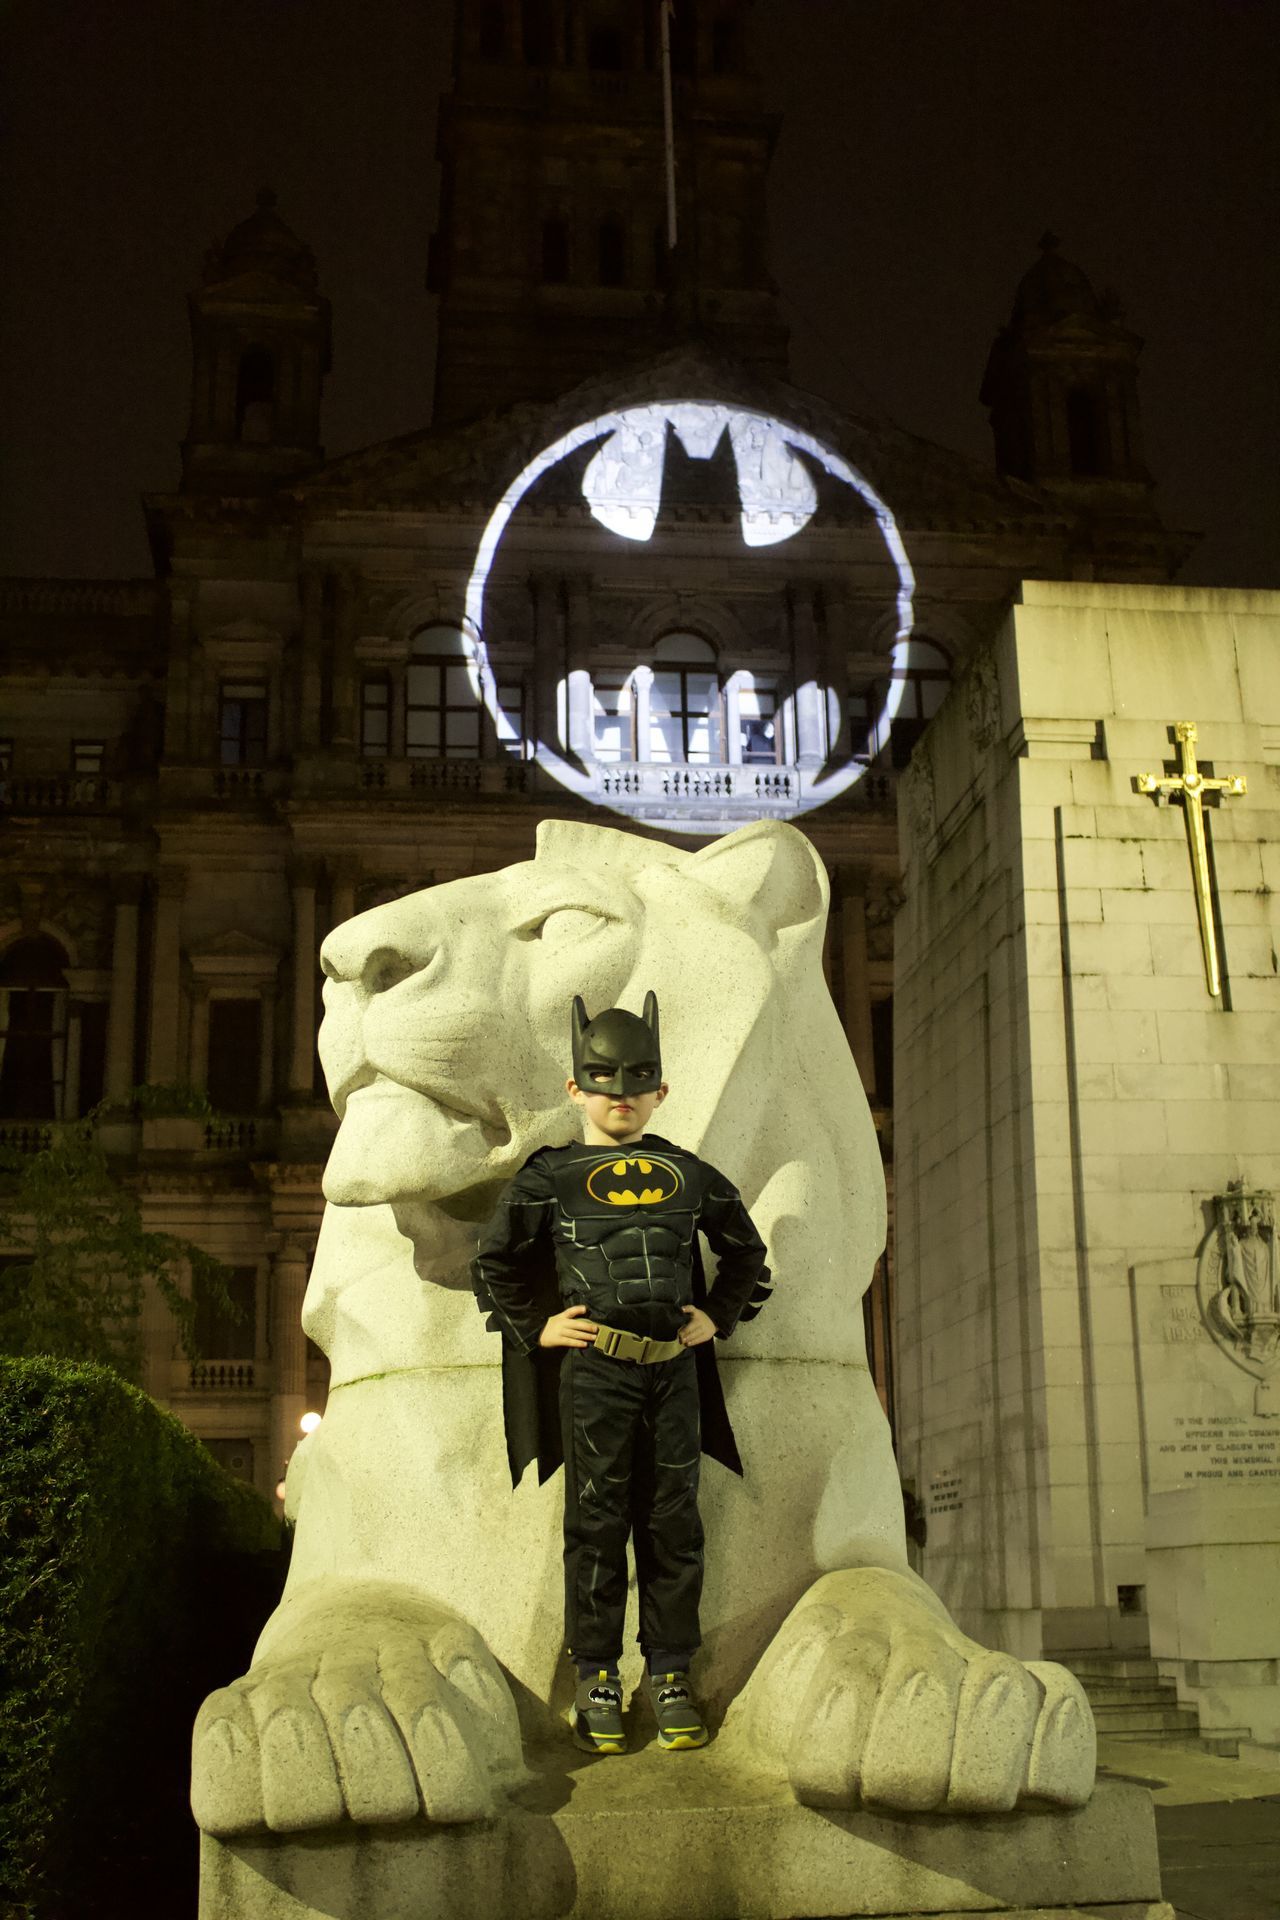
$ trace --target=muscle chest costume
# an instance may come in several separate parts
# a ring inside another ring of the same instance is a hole
[[[539,1349],[538,1339],[545,1320],[564,1306],[581,1302],[594,1320],[663,1342],[674,1339],[684,1321],[684,1305],[703,1306],[723,1337],[758,1312],[769,1294],[765,1249],[735,1188],[710,1165],[653,1133],[624,1148],[568,1147],[535,1152],[509,1185],[480,1239],[473,1275],[479,1302],[503,1340],[503,1391],[509,1461],[514,1487],[530,1461],[536,1459],[541,1482],[563,1461],[557,1408],[558,1376],[565,1349]],[[712,1343],[695,1348],[702,1412],[702,1450],[736,1472],[743,1471],[718,1377]],[[719,1258],[715,1284],[708,1293],[697,1239],[700,1229]]]

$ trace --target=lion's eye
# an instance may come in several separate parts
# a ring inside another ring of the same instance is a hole
[[[573,908],[562,908],[551,911],[539,921],[521,930],[528,938],[536,938],[547,944],[559,945],[582,936],[603,923],[605,917],[587,909]]]

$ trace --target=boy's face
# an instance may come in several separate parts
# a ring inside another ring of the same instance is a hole
[[[565,1086],[572,1100],[584,1110],[586,1144],[625,1144],[641,1137],[653,1113],[666,1096],[668,1089],[666,1082],[656,1084],[652,1091],[621,1094],[595,1092],[570,1078]]]

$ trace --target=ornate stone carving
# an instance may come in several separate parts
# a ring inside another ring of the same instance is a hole
[[[922,850],[932,838],[936,830],[936,797],[933,765],[927,742],[921,742],[904,773],[900,777],[900,786],[905,796],[907,820],[912,838]]]
[[[1267,1192],[1247,1190],[1241,1181],[1214,1199],[1215,1225],[1201,1249],[1196,1286],[1205,1323],[1217,1346],[1256,1381],[1255,1413],[1280,1418],[1280,1395],[1275,1392],[1275,1377],[1280,1367],[1280,1272],[1277,1268],[1274,1196]]]
[[[999,736],[1001,724],[1001,696],[996,667],[989,651],[984,651],[973,660],[966,676],[965,687],[966,707],[971,738],[976,749],[986,751]]]

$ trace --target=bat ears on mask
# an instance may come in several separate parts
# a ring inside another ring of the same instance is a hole
[[[583,1037],[591,1023],[583,998],[579,995],[575,995],[572,1002],[571,1017],[571,1029],[574,1059],[579,1059]],[[652,1035],[656,1056],[661,1057],[659,1008],[656,993],[650,989],[646,994],[641,1018]]]

